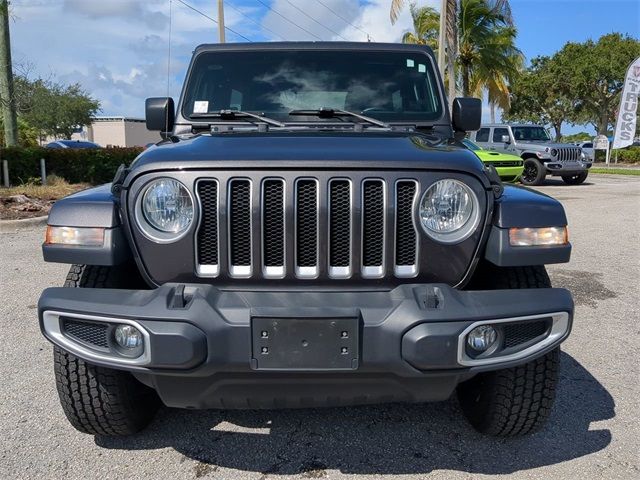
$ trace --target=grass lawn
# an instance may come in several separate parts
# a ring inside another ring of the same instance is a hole
[[[637,176],[640,175],[640,169],[633,169],[617,168],[613,167],[609,168],[603,167],[592,167],[589,171],[596,174],[610,174],[629,175],[633,175]]]

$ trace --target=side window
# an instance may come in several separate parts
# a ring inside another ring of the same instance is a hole
[[[593,144],[591,143],[585,143],[583,146],[583,148],[589,148],[587,149],[593,148]]]
[[[475,138],[476,142],[488,142],[489,140],[489,128],[481,128],[476,134]]]
[[[504,135],[509,136],[509,130],[506,128],[495,128],[494,130],[492,139],[494,143],[503,143],[502,140],[502,136]]]

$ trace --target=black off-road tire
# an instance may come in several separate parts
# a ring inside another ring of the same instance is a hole
[[[529,157],[524,159],[524,167],[523,172],[520,178],[521,183],[528,186],[533,186],[540,185],[543,181],[546,175],[546,170],[544,166],[541,162],[534,158]]]
[[[575,175],[570,175],[562,176],[562,179],[566,184],[571,185],[578,185],[584,183],[588,176],[588,172],[582,172],[582,173]]]
[[[121,436],[134,434],[148,425],[153,418],[160,404],[155,391],[139,382],[128,372],[92,365],[54,345],[54,367],[57,390],[64,413],[72,425],[81,432],[97,435]],[[139,279],[124,268],[118,269],[107,267],[73,265],[64,284],[67,287],[112,288],[139,283]]]
[[[518,436],[532,433],[542,428],[548,419],[554,402],[558,380],[560,347],[558,347],[545,355],[517,367],[481,373],[458,386],[457,393],[460,404],[465,415],[473,427],[481,433],[498,436]],[[502,268],[484,264],[478,272],[479,276],[475,281],[475,287],[494,289],[542,288],[550,287],[551,283],[544,266],[535,266]]]

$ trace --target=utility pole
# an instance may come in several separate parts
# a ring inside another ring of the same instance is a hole
[[[17,123],[14,94],[12,64],[11,57],[10,37],[8,7],[8,0],[0,0],[0,106],[2,110],[2,114],[4,127],[4,137],[6,146],[13,146],[17,144],[18,138]]]
[[[225,35],[224,12],[224,4],[223,0],[218,0],[218,19],[219,39],[219,43],[225,43]]]
[[[446,39],[446,29],[447,21],[446,23],[447,9],[447,0],[441,0],[440,21],[439,29],[438,46],[438,66],[442,77],[444,80],[445,68],[445,61]]]

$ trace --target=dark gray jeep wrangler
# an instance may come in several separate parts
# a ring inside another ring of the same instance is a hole
[[[467,132],[480,128],[480,100],[455,98],[451,115],[431,50],[417,45],[329,43],[253,43],[197,47],[176,110],[170,97],[147,100],[147,128],[161,131],[162,140],[116,174],[113,182],[57,201],[51,212],[43,252],[45,261],[73,264],[64,287],[45,289],[38,306],[42,332],[54,345],[55,376],[62,406],[70,422],[80,431],[102,435],[127,435],[146,427],[159,407],[242,409],[335,406],[384,402],[421,402],[446,400],[456,391],[464,414],[478,431],[499,435],[520,435],[539,429],[549,416],[558,379],[559,346],[572,329],[573,303],[569,291],[551,288],[544,265],[570,260],[564,208],[554,199],[524,188],[501,185],[496,173],[458,143]]]

